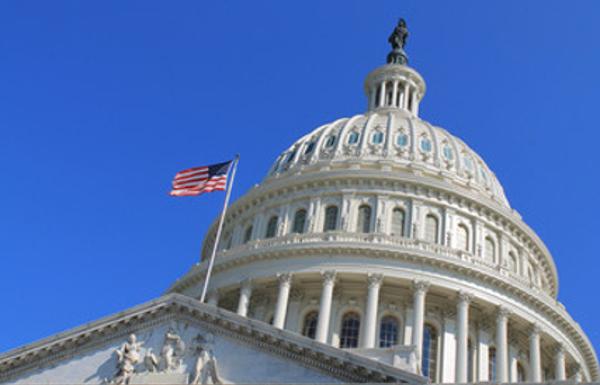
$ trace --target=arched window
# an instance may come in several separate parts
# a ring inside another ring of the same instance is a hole
[[[491,237],[486,237],[484,243],[484,259],[489,262],[494,262],[495,260],[495,256],[496,250],[495,243]]]
[[[377,131],[372,134],[372,143],[375,144],[380,144],[382,143],[384,138],[384,134],[382,132],[378,131]]]
[[[324,232],[329,231],[333,231],[337,229],[338,206],[328,206],[325,211],[325,218],[324,222],[323,229]]]
[[[398,236],[404,236],[404,231],[405,213],[403,209],[399,208],[393,208],[392,214],[391,235]]]
[[[469,251],[469,231],[467,227],[463,224],[459,224],[457,228],[457,248],[461,250]]]
[[[252,237],[253,227],[252,225],[249,225],[246,229],[244,233],[244,243],[246,243],[250,241]]]
[[[491,346],[488,350],[488,376],[489,376],[488,380],[492,382],[495,382],[497,377],[496,376],[496,348]]]
[[[328,137],[325,143],[325,147],[329,148],[334,146],[334,145],[336,141],[336,136],[334,135],[332,135]]]
[[[271,238],[275,236],[277,231],[278,220],[278,216],[272,216],[269,220],[267,226],[266,232],[265,234],[265,238]]]
[[[510,251],[508,255],[508,267],[510,271],[516,274],[518,265],[517,262],[517,258],[514,252],[512,251]]]
[[[358,143],[360,135],[358,132],[354,131],[350,133],[348,137],[348,144],[354,144]]]
[[[425,219],[425,241],[432,243],[438,243],[438,221],[437,217],[431,214],[428,214]]]
[[[525,382],[527,379],[525,370],[521,362],[517,362],[517,382],[522,383],[520,382]]]
[[[315,146],[315,142],[313,141],[312,141],[308,143],[305,149],[304,154],[309,154],[313,152]]]
[[[424,152],[431,152],[432,148],[432,143],[430,139],[426,137],[422,137],[420,143],[421,150]]]
[[[380,348],[385,348],[393,346],[398,344],[398,340],[399,338],[398,334],[399,328],[399,323],[396,317],[390,316],[386,316],[381,320],[380,327],[380,336],[379,344]]]
[[[294,216],[293,224],[292,229],[292,233],[300,233],[298,234],[304,233],[305,229],[306,215],[307,213],[305,209],[300,209],[298,210],[297,210]]]
[[[340,348],[355,348],[358,346],[358,342],[360,326],[360,315],[354,312],[350,312],[345,314],[342,319],[341,333]]]
[[[436,382],[437,364],[438,340],[437,331],[431,324],[425,324],[423,333],[422,360],[421,366],[423,375],[431,380],[431,382]]]
[[[371,216],[372,210],[370,206],[366,205],[361,205],[358,210],[358,215],[357,232],[368,233],[371,231]]]
[[[302,335],[306,336],[312,339],[314,339],[316,334],[316,330],[318,319],[318,312],[316,311],[311,311],[304,317],[304,321],[302,331]]]

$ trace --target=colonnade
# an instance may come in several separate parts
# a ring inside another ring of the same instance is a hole
[[[474,296],[470,293],[460,290],[456,295],[456,326],[455,383],[469,383],[468,367],[469,359],[468,337],[469,333],[469,312]],[[372,349],[376,348],[378,327],[379,297],[384,278],[383,274],[367,274],[367,290],[364,311],[364,325],[360,348]],[[507,307],[497,306],[495,314],[495,347],[496,351],[495,372],[495,381],[501,383],[510,382],[509,369],[509,356],[508,325],[511,313]],[[422,359],[423,339],[426,309],[426,295],[432,285],[427,281],[417,280],[412,282],[412,326],[413,330],[411,340],[419,368]],[[315,338],[318,342],[327,343],[329,335],[334,289],[338,275],[334,270],[321,272],[322,284]],[[541,382],[545,380],[542,375],[541,335],[542,331],[539,325],[533,323],[528,331],[529,343],[528,382]],[[273,319],[273,326],[280,329],[284,328],[293,276],[291,273],[282,273],[277,275],[278,290]],[[566,352],[563,344],[557,342],[554,354],[554,380],[563,381],[567,379],[566,360]],[[240,286],[240,293],[237,306],[237,314],[247,317],[252,293],[252,284],[250,280],[243,280]],[[219,298],[217,292],[213,291],[208,298],[208,303],[217,306]],[[575,380],[581,380],[580,370],[576,370]],[[480,381],[493,380],[489,377],[476,379]]]
[[[392,81],[383,81],[372,87],[369,94],[369,110],[382,107],[394,107],[404,109],[409,111],[418,116],[418,102],[417,87],[406,80],[394,80]]]

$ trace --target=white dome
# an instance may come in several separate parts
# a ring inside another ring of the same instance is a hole
[[[434,126],[404,110],[387,107],[348,118],[343,118],[324,125],[298,140],[278,157],[269,174],[269,178],[278,178],[300,171],[318,170],[326,167],[339,169],[346,168],[368,168],[387,167],[392,172],[402,170],[432,177],[471,190],[508,208],[510,207],[501,185],[494,174],[478,154],[470,148],[461,140],[442,128]]]

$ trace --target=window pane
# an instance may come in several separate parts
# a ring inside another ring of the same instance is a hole
[[[437,333],[433,326],[426,324],[424,328],[423,340],[422,355],[422,365],[423,376],[430,378],[431,382],[436,382],[437,356]]]
[[[355,144],[358,142],[359,138],[359,134],[357,132],[353,132],[349,135],[348,139],[348,143],[351,144]]]
[[[252,226],[248,226],[246,229],[244,236],[244,243],[246,243],[250,241],[252,236],[253,227]]]
[[[340,345],[341,348],[355,348],[358,346],[358,342],[360,325],[360,316],[356,313],[349,313],[344,316],[342,322],[341,338]]]
[[[457,229],[457,248],[463,250],[468,251],[469,249],[469,233],[467,227],[464,225],[460,224]]]
[[[326,147],[331,147],[335,144],[336,138],[336,137],[337,136],[333,135],[329,137],[328,137],[325,144]]]
[[[432,149],[432,144],[430,139],[426,138],[422,138],[420,144],[421,142],[421,150],[425,152],[430,152]]]
[[[406,134],[398,134],[396,138],[396,144],[399,146],[403,147],[407,145],[408,143],[408,138]]]
[[[403,210],[399,208],[395,208],[392,213],[392,223],[391,234],[397,236],[404,236],[404,227],[405,215],[404,210]]]
[[[265,236],[267,238],[271,238],[275,236],[277,231],[278,217],[274,216],[269,219],[268,225],[267,223],[267,228]]]
[[[323,231],[331,231],[336,230],[337,226],[337,222],[338,210],[337,206],[330,206],[326,208],[325,214],[325,218]]]
[[[316,334],[316,330],[318,319],[318,312],[314,311],[309,313],[305,316],[302,333],[303,335],[308,337],[314,339]]]
[[[489,381],[495,382],[496,380],[496,350],[494,347],[490,347],[488,351],[488,365]]]
[[[438,243],[438,221],[436,217],[432,215],[428,215],[426,216],[425,225],[425,239],[427,242],[434,243]]]
[[[488,261],[489,262],[494,262],[495,258],[495,244],[494,242],[491,238],[487,237],[485,239],[484,255],[484,259]]]
[[[364,233],[369,233],[371,229],[371,207],[367,205],[364,205],[359,207],[358,223],[358,231]]]
[[[299,209],[295,214],[293,224],[292,232],[295,233],[304,233],[305,224],[306,218],[306,210],[302,209]]]
[[[375,132],[372,137],[372,142],[375,144],[379,144],[383,142],[384,134],[381,132]]]
[[[379,344],[381,348],[385,348],[393,346],[398,344],[398,332],[399,328],[397,319],[395,317],[387,316],[382,319],[380,326],[380,342]]]

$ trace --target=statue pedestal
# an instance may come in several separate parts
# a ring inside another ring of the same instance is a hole
[[[147,373],[135,374],[130,378],[129,383],[131,385],[165,384],[188,384],[189,379],[187,373],[155,373],[145,372]]]

